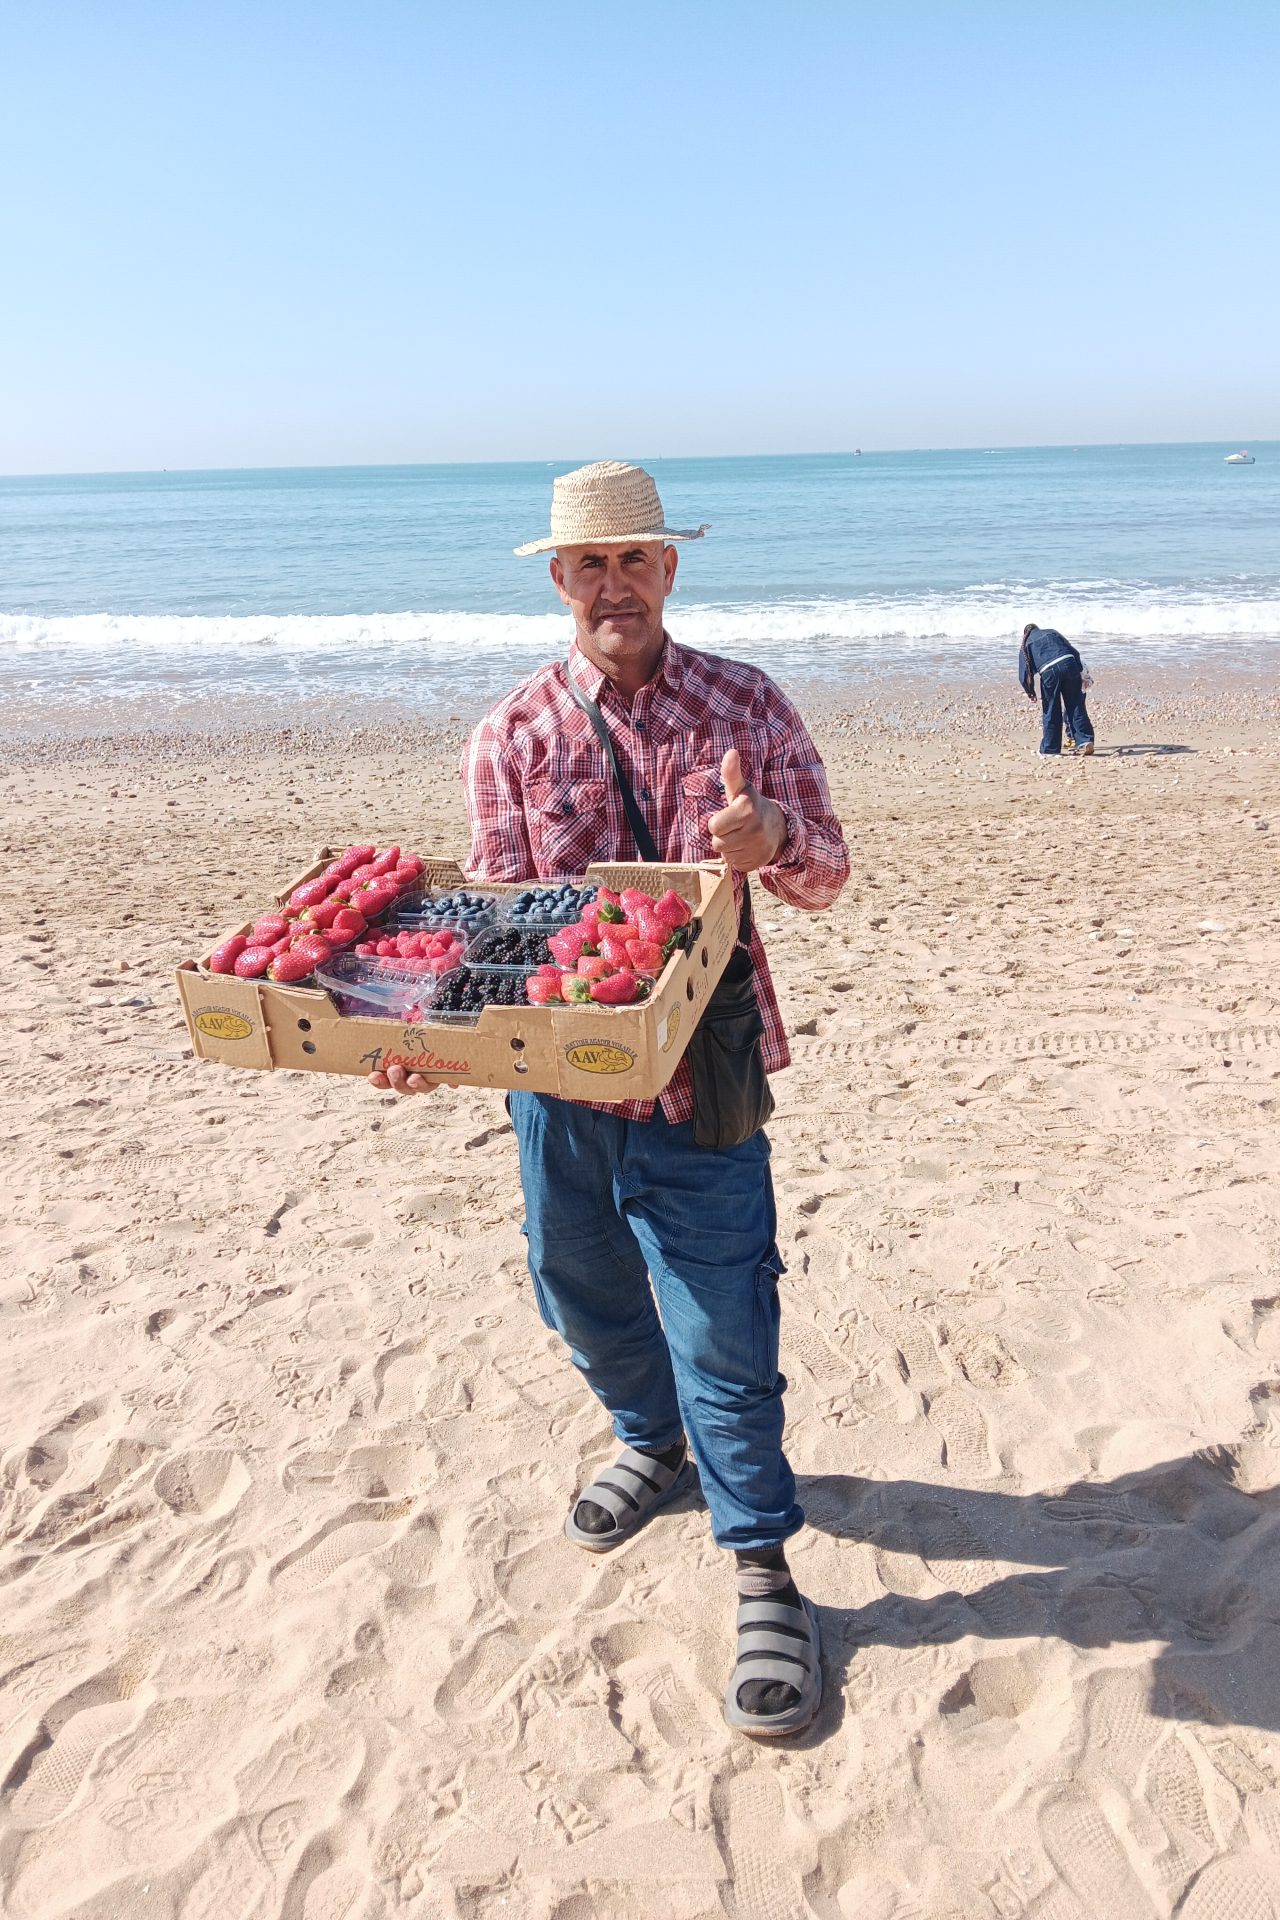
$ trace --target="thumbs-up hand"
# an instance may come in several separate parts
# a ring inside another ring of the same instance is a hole
[[[724,756],[721,768],[721,780],[726,802],[724,808],[709,817],[708,824],[713,850],[736,870],[749,873],[769,864],[781,849],[789,832],[786,817],[776,803],[761,796],[747,779],[737,749],[730,749]]]

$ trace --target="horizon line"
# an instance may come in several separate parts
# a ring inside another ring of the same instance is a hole
[[[402,471],[458,467],[548,467],[584,463],[575,456],[534,456],[521,459],[478,459],[335,462],[225,466],[102,468],[0,473],[0,481],[50,479],[191,476],[211,474],[243,474]],[[1129,450],[1177,446],[1209,448],[1228,443],[1225,438],[1208,440],[1098,441],[1005,443],[997,446],[919,446],[794,450],[779,452],[684,454],[672,456],[645,454],[640,458],[665,465],[702,461],[801,459],[825,459],[943,453],[976,454],[1015,452]],[[1255,437],[1253,446],[1279,445],[1279,441]]]

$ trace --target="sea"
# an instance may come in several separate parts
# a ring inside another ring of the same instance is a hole
[[[587,456],[551,462],[118,474],[0,479],[0,726],[11,733],[228,726],[310,713],[331,720],[384,712],[423,720],[471,717],[525,673],[565,650],[572,631],[540,557],[515,559],[512,548],[546,532],[552,479]],[[1012,676],[1019,633],[1028,619],[1063,630],[1095,670],[1140,661],[1147,672],[1191,662],[1249,674],[1280,666],[1280,443],[1253,444],[1254,465],[1227,465],[1227,443],[670,459],[638,455],[657,477],[670,526],[711,525],[707,538],[683,545],[667,625],[684,644],[756,661],[784,683],[866,698],[892,675]]]

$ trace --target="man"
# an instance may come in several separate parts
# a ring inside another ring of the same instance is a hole
[[[1082,659],[1076,649],[1057,631],[1028,623],[1023,630],[1018,666],[1020,682],[1029,699],[1035,700],[1034,677],[1039,673],[1043,720],[1040,754],[1057,755],[1061,754],[1064,711],[1071,744],[1086,756],[1094,754],[1094,735],[1084,696]]]
[[[791,1581],[783,1544],[804,1522],[782,1446],[784,1377],[778,1372],[778,1250],[768,1142],[762,1131],[736,1147],[707,1149],[693,1142],[691,1075],[686,1060],[658,1100],[599,1106],[515,1091],[507,1102],[518,1141],[531,1275],[540,1311],[611,1416],[623,1453],[576,1498],[564,1523],[569,1539],[590,1552],[617,1547],[684,1486],[691,1442],[717,1543],[736,1554],[740,1654],[725,1697],[725,1719],[748,1734],[798,1732],[816,1714],[822,1688],[816,1615]],[[795,708],[762,671],[676,646],[662,626],[679,559],[675,545],[707,530],[668,530],[653,479],[641,468],[601,461],[554,481],[551,535],[515,552],[549,552],[551,577],[576,626],[568,658],[536,671],[478,725],[462,765],[472,836],[470,878],[508,881],[579,874],[593,860],[637,859],[637,849],[601,742],[569,686],[596,702],[662,859],[684,863],[717,856],[797,908],[828,908],[848,878],[849,858],[819,756]],[[768,1071],[788,1064],[785,1036],[758,931],[750,935]],[[371,1084],[413,1094],[431,1083],[394,1068]]]

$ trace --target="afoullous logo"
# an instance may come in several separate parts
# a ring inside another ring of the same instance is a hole
[[[224,1009],[207,1009],[194,1016],[194,1024],[198,1031],[207,1037],[222,1041],[237,1041],[250,1037],[254,1030],[253,1023],[238,1013]]]
[[[673,1004],[660,1031],[662,1035],[660,1043],[661,1049],[664,1053],[670,1050],[679,1032],[681,1023],[681,1007],[677,1004]]]
[[[594,1074],[613,1075],[628,1072],[636,1063],[636,1054],[632,1049],[618,1044],[601,1040],[577,1041],[564,1049],[569,1064],[578,1070]]]

